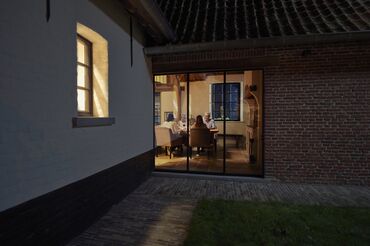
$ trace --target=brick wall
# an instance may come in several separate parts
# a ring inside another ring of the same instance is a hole
[[[370,185],[370,44],[338,44],[334,45],[280,48],[268,50],[269,55],[279,56],[279,64],[264,68],[264,81],[265,95],[264,99],[265,113],[264,141],[265,175],[277,178],[284,181],[318,183],[365,184]]]
[[[265,177],[291,182],[354,184],[370,185],[370,44],[362,43],[346,43],[344,44],[332,44],[278,48],[259,48],[253,53],[253,49],[210,52],[165,55],[153,57],[153,70],[162,72],[166,69],[184,71],[223,69],[264,69],[264,161]]]

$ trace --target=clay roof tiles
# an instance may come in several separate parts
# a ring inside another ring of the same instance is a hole
[[[228,40],[253,39],[268,37],[278,37],[315,34],[346,33],[365,31],[370,31],[370,0],[155,0],[166,18],[175,32],[177,37],[176,43],[180,44],[221,41]]]

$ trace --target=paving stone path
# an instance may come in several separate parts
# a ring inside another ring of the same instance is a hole
[[[69,243],[70,246],[85,245],[148,245],[152,246],[167,245],[181,245],[186,236],[186,231],[190,221],[192,212],[198,200],[203,198],[256,201],[275,201],[288,203],[303,204],[341,206],[351,206],[370,207],[370,187],[348,186],[289,184],[261,181],[250,179],[238,179],[187,176],[154,174],[151,178],[119,203],[114,206],[108,213],[84,232]]]

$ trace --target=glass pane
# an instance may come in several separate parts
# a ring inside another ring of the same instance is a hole
[[[240,83],[242,83],[242,81],[236,81],[232,83],[229,83],[229,80],[226,86],[226,97],[225,108],[226,120],[229,121],[239,121],[240,119],[239,115],[240,113]],[[234,79],[238,79],[237,77]]]
[[[223,114],[223,82],[217,81],[217,83],[212,83],[212,106],[211,111],[214,120],[222,120]]]
[[[218,139],[218,132],[223,129],[223,121],[214,121],[220,119],[223,111],[222,104],[222,99],[223,83],[224,77],[222,72],[220,73],[195,73],[189,74],[189,87],[190,106],[189,111],[193,123],[189,133],[189,147],[190,153],[189,166],[189,170],[194,172],[217,173],[223,173],[223,148],[222,139]]]
[[[77,84],[79,87],[83,87],[89,89],[90,87],[90,80],[88,72],[88,68],[81,65],[77,65]]]
[[[154,111],[155,112],[154,119],[154,124],[156,125],[160,125],[161,123],[161,96],[160,92],[155,92],[155,96]]]
[[[226,122],[225,144],[226,156],[226,173],[230,174],[245,175],[254,175],[258,176],[263,174],[262,163],[262,145],[261,141],[262,131],[262,75],[262,71],[242,71],[240,72],[228,72],[226,78],[228,93],[226,105],[226,112],[227,116],[231,121]],[[257,86],[260,91],[250,93],[249,88],[252,84]],[[255,121],[256,116],[259,120]],[[242,102],[240,99],[242,96]]]
[[[80,89],[77,89],[77,97],[78,107],[78,111],[83,112],[89,112],[89,91]]]
[[[89,46],[83,40],[79,39],[77,39],[77,58],[78,62],[88,65],[89,65]]]
[[[155,148],[156,152],[155,163],[155,168],[159,170],[176,170],[187,171],[187,121],[188,117],[187,110],[187,86],[185,74],[176,74],[174,75],[162,75],[154,76],[155,96],[154,112],[155,134]]]

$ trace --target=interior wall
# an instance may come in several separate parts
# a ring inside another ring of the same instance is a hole
[[[211,112],[211,108],[210,104],[211,96],[210,86],[214,83],[223,83],[224,79],[223,73],[218,75],[208,75],[205,81],[194,81],[190,82],[190,99],[189,114],[196,118],[197,115],[201,115],[203,116],[205,112]],[[245,135],[245,123],[248,116],[247,107],[243,106],[242,121],[230,121],[226,122],[227,133],[232,134],[241,134]],[[227,82],[241,82],[241,90],[243,90],[245,82],[244,81],[245,79],[243,72],[239,74],[227,74],[226,78]],[[215,121],[217,127],[220,131],[220,133],[223,133],[223,121]],[[252,72],[248,70],[247,74],[251,74]],[[241,99],[241,104],[243,101]]]
[[[177,114],[176,97],[176,93],[173,91],[164,91],[166,92],[161,92],[161,123],[162,123],[167,120],[166,119],[165,116],[165,112],[173,112],[175,118],[176,112]]]
[[[205,112],[211,112],[210,104],[211,96],[210,86],[214,83],[223,83],[224,78],[222,74],[214,74],[216,75],[209,74],[206,78],[206,80],[198,81],[192,81],[189,83],[190,87],[189,102],[189,118],[196,118],[197,115],[204,115]],[[241,121],[232,121],[226,122],[227,132],[229,134],[241,134],[245,136],[246,132],[246,127],[249,123],[250,112],[249,107],[245,100],[241,97],[242,117]],[[165,91],[161,93],[161,122],[165,122],[165,112],[173,112],[175,117],[177,113],[178,109],[176,104],[177,98],[175,91]],[[239,74],[227,74],[226,78],[228,82],[241,82],[241,95],[243,98],[245,88],[251,84],[253,80],[259,80],[255,72],[251,71],[246,71]],[[181,113],[186,113],[187,109],[187,97],[186,99],[187,87],[186,82],[181,82],[181,87],[185,88],[181,93]],[[220,131],[220,133],[223,133],[223,122],[219,121],[216,121],[216,125]]]
[[[152,84],[150,72],[143,53],[143,46],[134,39],[133,44],[134,63],[132,68],[130,62],[130,36],[120,26],[88,0],[79,0],[52,1],[50,21],[45,20],[45,0],[28,1],[14,0],[2,5],[0,9],[0,35],[2,47],[0,54],[1,77],[0,84],[0,112],[3,117],[0,123],[0,206],[1,211],[86,177],[152,149]],[[102,35],[108,41],[109,73],[109,114],[117,120],[113,126],[77,128],[72,128],[72,117],[77,117],[76,64],[76,25],[77,21]]]
[[[181,82],[180,85],[183,89],[184,88],[181,92],[181,114],[187,114],[187,90],[188,92],[187,83],[185,82]]]
[[[263,75],[262,70],[251,70],[253,71],[231,72],[226,72],[226,83],[232,83],[236,82],[240,83],[240,101],[241,121],[226,121],[226,134],[235,134],[242,135],[242,138],[237,142],[240,147],[248,151],[250,160],[254,164],[262,166],[263,147],[262,143],[263,115],[263,107],[261,106],[263,102]],[[211,112],[211,85],[215,83],[223,84],[224,80],[224,73],[219,73],[215,74],[209,73],[201,73],[197,74],[189,74],[190,79],[189,84],[190,89],[189,94],[189,116],[192,123],[198,115],[203,116],[205,112]],[[187,111],[187,83],[182,81],[179,85],[183,88],[180,93],[176,93],[176,87],[170,83],[165,87],[161,85],[157,85],[157,91],[162,90],[161,95],[161,116],[162,122],[166,120],[165,112],[172,112],[174,116],[178,115],[178,96],[181,96],[180,113],[185,115]],[[223,121],[215,121],[220,134],[224,133]],[[235,145],[235,139],[230,138],[226,138],[227,145],[231,144]],[[165,90],[173,90],[171,91],[163,91]],[[250,89],[255,87],[257,89]]]

